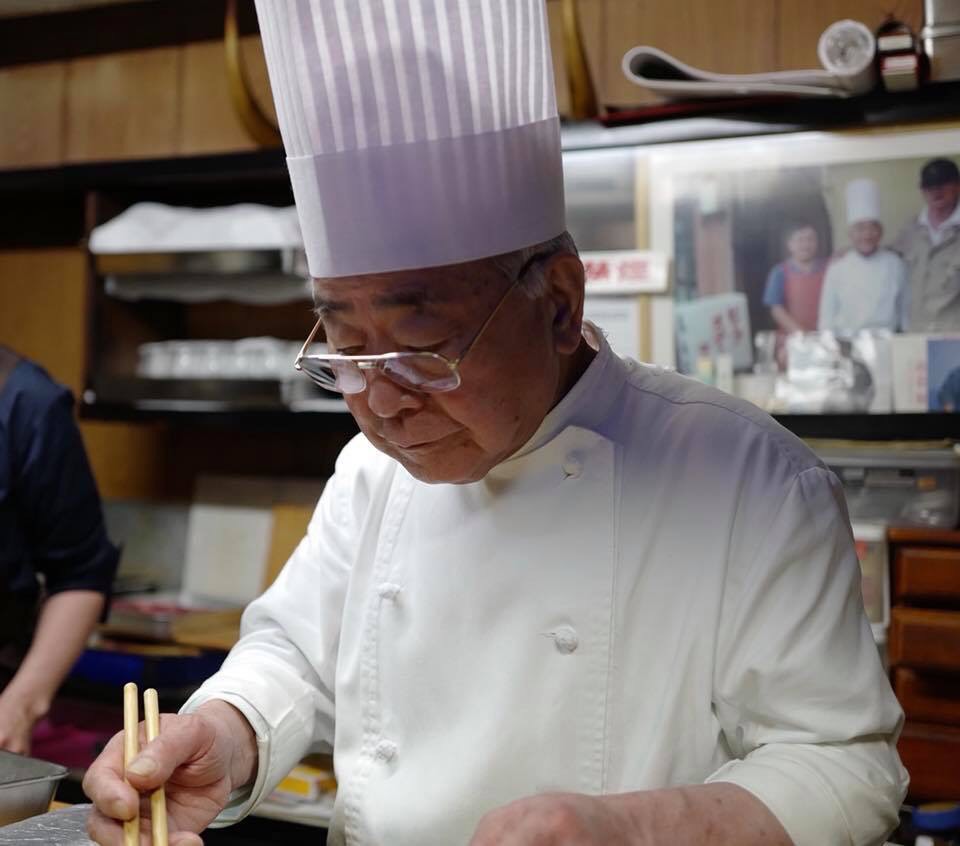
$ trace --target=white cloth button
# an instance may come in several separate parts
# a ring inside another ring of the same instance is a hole
[[[556,649],[563,654],[569,654],[575,651],[579,644],[577,633],[571,626],[560,626],[553,634]]]
[[[395,743],[387,740],[383,740],[378,743],[375,750],[375,754],[378,759],[385,762],[393,761],[397,754],[397,747]]]
[[[392,601],[396,599],[401,589],[399,585],[391,583],[382,583],[378,588],[378,595],[385,600]]]
[[[582,462],[576,455],[568,455],[562,465],[562,469],[565,475],[570,478],[576,478],[580,476],[583,468]]]

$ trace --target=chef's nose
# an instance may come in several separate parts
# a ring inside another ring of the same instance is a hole
[[[415,410],[422,407],[423,401],[422,395],[403,387],[383,374],[367,372],[366,376],[367,382],[366,398],[368,406],[372,413],[381,418],[390,418],[396,416],[405,410]]]

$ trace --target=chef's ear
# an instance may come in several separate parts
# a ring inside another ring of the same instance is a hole
[[[576,351],[580,343],[581,335],[584,299],[584,270],[581,261],[575,254],[567,252],[558,252],[549,258],[544,267],[544,273],[546,285],[546,295],[552,306],[552,328],[555,349],[559,354],[569,355]]]

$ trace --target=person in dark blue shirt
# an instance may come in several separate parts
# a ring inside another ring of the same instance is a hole
[[[950,372],[939,389],[938,394],[939,405],[941,410],[949,412],[960,412],[960,366]]]
[[[73,399],[69,390],[53,381],[43,369],[0,345],[0,748],[28,754],[33,725],[46,714],[55,694],[105,610],[120,553],[107,537],[100,500],[73,412]]]

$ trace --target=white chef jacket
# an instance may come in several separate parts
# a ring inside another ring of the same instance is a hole
[[[906,325],[906,305],[905,300],[907,280],[906,266],[900,256],[890,250],[880,248],[868,257],[852,249],[830,263],[825,274],[819,310],[818,329],[844,335],[851,335],[861,330],[872,329],[900,330]]]
[[[894,747],[903,715],[889,687],[862,606],[858,565],[839,484],[802,443],[753,406],[669,372],[617,358],[603,341],[597,357],[523,450],[471,485],[424,485],[359,436],[343,450],[304,538],[273,586],[244,612],[241,640],[218,671],[184,707],[190,711],[210,696],[226,699],[246,714],[257,734],[260,758],[256,784],[217,820],[222,824],[244,816],[307,751],[333,746],[339,787],[329,841],[330,845],[451,846],[467,844],[482,814],[517,798],[550,790],[601,794],[714,781],[738,783],[768,805],[798,846],[878,843],[895,824],[907,781]]]

